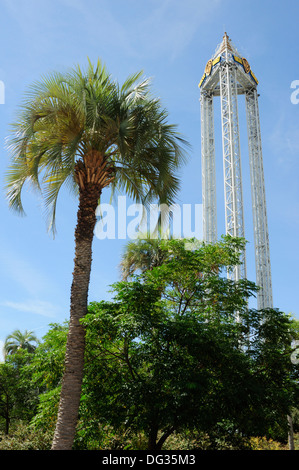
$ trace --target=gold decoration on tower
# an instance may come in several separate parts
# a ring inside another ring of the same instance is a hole
[[[242,62],[244,69],[246,73],[249,73],[251,69],[249,64],[247,60],[244,58],[242,58]]]
[[[205,73],[206,75],[210,75],[212,67],[212,60],[209,60],[206,65],[205,69]]]

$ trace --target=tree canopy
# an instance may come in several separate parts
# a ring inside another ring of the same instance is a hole
[[[298,322],[276,308],[259,311],[248,306],[250,298],[257,290],[255,284],[246,280],[235,282],[227,278],[227,272],[238,259],[238,251],[244,248],[244,240],[223,237],[216,245],[192,244],[185,240],[159,240],[159,248],[165,255],[161,264],[131,276],[129,280],[116,282],[112,287],[114,295],[111,300],[89,303],[88,313],[82,321],[86,330],[86,346],[84,374],[75,449],[140,448],[154,450],[166,448],[172,435],[186,436],[188,445],[200,449],[242,448],[251,449],[251,437],[264,437],[286,442],[288,430],[287,417],[298,404],[298,364],[291,359],[294,352],[293,340],[299,339]],[[21,389],[30,398],[30,390],[39,390],[39,404],[37,409],[36,394],[30,411],[31,423],[35,430],[54,431],[63,371],[63,360],[67,337],[68,326],[53,324],[18,377],[26,377],[18,384],[30,383],[30,387]],[[7,369],[0,369],[11,398],[19,405],[11,409],[10,415],[14,417],[16,411],[23,413]],[[145,440],[137,442],[137,436],[145,436]],[[185,247],[196,246],[192,251]]]
[[[185,250],[185,240],[160,241],[160,249],[167,252],[168,260],[129,281],[113,284],[115,295],[113,302],[91,303],[85,322],[92,347],[88,349],[86,364],[86,389],[85,398],[91,416],[107,420],[117,426],[145,431],[150,449],[159,449],[173,431],[196,429],[216,436],[223,425],[223,432],[244,437],[252,435],[270,435],[275,427],[283,434],[287,429],[286,417],[297,395],[295,377],[290,376],[293,366],[290,360],[291,350],[290,318],[276,309],[261,312],[248,308],[248,298],[258,290],[254,284],[246,280],[236,283],[226,278],[226,271],[232,267],[244,242],[227,237],[214,246],[201,244],[195,251]]]

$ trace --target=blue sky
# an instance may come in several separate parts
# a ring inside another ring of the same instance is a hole
[[[99,58],[105,63],[110,73],[121,83],[131,73],[143,70],[146,77],[153,77],[153,91],[169,111],[171,123],[175,123],[192,146],[188,163],[181,173],[182,188],[178,200],[179,204],[198,204],[202,202],[201,187],[200,109],[198,85],[206,63],[211,57],[226,31],[242,56],[246,57],[259,81],[260,109],[272,271],[274,306],[299,318],[298,284],[299,186],[298,182],[299,158],[299,105],[291,103],[291,83],[299,78],[298,59],[299,55],[298,24],[299,4],[297,0],[208,0],[0,0],[0,80],[5,86],[5,103],[0,105],[0,163],[1,185],[0,210],[1,215],[0,248],[0,342],[15,329],[33,330],[38,337],[43,337],[52,322],[62,323],[69,315],[69,299],[74,257],[74,230],[76,222],[77,202],[63,189],[59,199],[57,219],[57,234],[55,238],[48,234],[39,196],[27,188],[23,195],[26,217],[20,217],[8,209],[3,188],[3,181],[8,162],[5,140],[19,104],[29,84],[54,70],[64,71],[77,64],[84,66],[88,57],[94,62]],[[109,285],[119,279],[118,263],[125,242],[121,240],[99,240],[95,237],[89,300],[100,300],[109,296]],[[240,99],[239,109],[245,214],[245,234],[249,242],[247,250],[248,278],[255,281],[251,202],[246,127],[244,105]],[[219,237],[224,231],[222,157],[219,103],[215,102],[215,111]]]

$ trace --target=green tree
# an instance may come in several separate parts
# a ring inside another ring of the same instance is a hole
[[[160,240],[160,248],[169,254],[168,260],[161,265],[132,278],[130,282],[119,282],[114,285],[115,299],[110,302],[92,303],[84,320],[87,333],[85,368],[79,417],[79,425],[75,442],[76,448],[107,448],[109,433],[124,437],[118,446],[128,445],[128,440],[140,433],[147,434],[148,448],[158,449],[166,445],[168,437],[175,432],[208,433],[211,449],[228,443],[236,449],[248,443],[250,436],[264,436],[285,440],[287,433],[285,417],[298,401],[298,370],[290,359],[293,350],[291,342],[296,332],[293,319],[274,309],[259,312],[248,308],[247,298],[257,290],[254,284],[244,280],[236,284],[226,278],[226,270],[236,262],[236,247],[242,248],[243,242],[227,238],[212,246],[199,246],[193,251],[186,250],[184,241]],[[53,325],[37,349],[31,362],[33,385],[41,390],[39,409],[33,420],[36,426],[51,429],[57,405],[57,392],[63,372],[63,358],[66,339],[66,326]],[[239,314],[240,322],[235,322],[235,309]]]
[[[275,309],[260,312],[248,308],[248,298],[257,291],[255,285],[245,279],[236,283],[226,278],[226,268],[231,269],[236,263],[238,254],[244,245],[243,241],[226,238],[216,245],[202,245],[193,251],[186,250],[184,241],[161,241],[160,247],[168,253],[168,260],[160,266],[149,270],[127,282],[115,283],[115,301],[90,304],[90,313],[84,320],[88,333],[88,360],[86,366],[84,397],[89,419],[111,422],[116,428],[145,432],[148,437],[148,449],[160,449],[172,432],[195,428],[208,433],[217,440],[222,433],[243,439],[252,435],[286,435],[286,415],[296,401],[297,382],[290,358],[291,351],[290,318]],[[234,319],[237,310],[240,321]]]
[[[143,237],[128,242],[125,246],[120,265],[122,280],[127,280],[138,271],[142,272],[153,269],[155,267],[160,266],[168,259],[168,254],[165,250],[161,249],[161,238],[151,238],[150,233]]]
[[[31,378],[31,383],[33,388],[38,388],[40,392],[39,397],[39,403],[37,411],[32,421],[32,425],[50,433],[54,434],[55,424],[59,402],[59,397],[61,389],[61,381],[63,376],[65,351],[67,338],[68,324],[66,323],[62,325],[56,324],[50,324],[50,329],[43,338],[36,351],[29,367],[29,371]]]
[[[53,449],[71,449],[76,428],[83,373],[85,341],[85,331],[80,322],[86,313],[92,256],[92,245],[98,202],[104,188],[110,186],[113,191],[118,188],[136,201],[146,204],[157,198],[159,203],[170,203],[177,194],[179,183],[176,172],[185,157],[185,142],[179,135],[174,126],[167,124],[168,114],[159,101],[150,96],[148,79],[137,83],[142,74],[136,74],[127,79],[121,88],[109,75],[99,61],[96,67],[90,65],[84,73],[79,67],[67,74],[55,73],[33,85],[13,127],[14,132],[11,140],[12,162],[7,177],[9,206],[23,213],[21,194],[25,182],[31,183],[34,187],[43,189],[44,201],[49,212],[50,226],[55,231],[55,216],[58,193],[64,183],[68,183],[79,199],[75,237],[75,255],[70,307],[70,320],[63,381],[56,430],[53,442]]]
[[[68,328],[68,323],[66,322],[62,325],[54,323],[49,325],[49,331],[45,334],[35,352],[30,364],[31,370],[32,383],[37,385],[40,389],[49,390],[61,385],[61,381],[63,374],[63,363],[64,361],[66,341]]]
[[[5,362],[0,365],[0,415],[4,421],[4,426],[5,434],[9,433],[11,422],[14,420],[22,420],[27,424],[34,415],[37,408],[39,391],[37,387],[32,386],[31,373],[27,370],[34,354],[29,352],[25,349],[17,349],[17,351],[8,355]]]
[[[16,329],[11,334],[6,337],[3,349],[5,358],[9,354],[13,354],[19,349],[25,349],[29,352],[33,352],[35,349],[39,341],[32,331],[28,331],[26,330],[22,333],[20,330]],[[37,344],[31,344],[35,342]]]

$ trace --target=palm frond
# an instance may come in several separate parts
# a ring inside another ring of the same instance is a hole
[[[77,193],[74,174],[76,163],[80,160],[85,163],[85,157],[91,151],[97,151],[105,160],[114,175],[114,179],[110,186],[113,192],[117,189],[127,194],[135,200],[146,204],[156,199],[162,202],[172,202],[178,194],[179,186],[178,170],[185,160],[187,143],[177,131],[175,126],[168,124],[168,113],[161,105],[160,101],[151,97],[150,92],[151,79],[143,78],[143,71],[132,74],[121,86],[111,78],[103,64],[99,60],[95,66],[89,60],[85,70],[78,66],[64,74],[55,72],[33,83],[29,88],[20,107],[16,122],[11,126],[12,134],[8,142],[11,160],[7,173],[6,191],[10,207],[24,214],[21,195],[26,182],[42,192],[47,210],[50,215],[50,226],[54,229],[57,198],[64,181]]]

